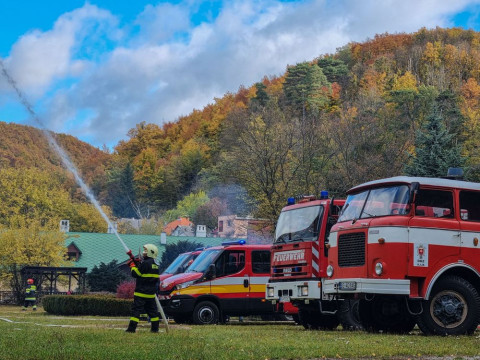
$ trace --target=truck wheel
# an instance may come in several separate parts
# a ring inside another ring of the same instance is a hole
[[[310,316],[309,311],[303,309],[299,309],[298,313],[299,321],[299,322],[304,328],[308,330],[312,329],[312,325],[310,322]]]
[[[364,330],[360,319],[359,310],[359,301],[361,300],[355,299],[346,299],[340,302],[338,312],[338,318],[344,330]]]
[[[370,332],[384,332],[402,334],[410,332],[415,326],[416,320],[407,310],[405,299],[401,297],[387,296],[375,296],[373,299],[368,301],[363,299],[359,301],[359,317],[364,328]]]
[[[442,279],[435,285],[429,300],[423,301],[423,312],[419,315],[417,320],[419,328],[426,334],[443,335],[455,335],[472,334],[475,330],[479,322],[480,314],[480,297],[476,288],[469,281],[457,276],[449,276]]]
[[[212,302],[208,301],[204,301],[197,304],[194,309],[193,314],[193,322],[198,325],[217,324],[219,320],[219,310],[217,306]]]
[[[320,329],[327,330],[332,330],[338,327],[339,323],[338,318],[334,315],[327,315],[322,314],[318,311],[310,311],[303,309],[299,309],[298,315],[300,324],[307,330],[316,330]]]
[[[185,324],[189,322],[189,317],[185,315],[176,315],[172,317],[176,324]]]

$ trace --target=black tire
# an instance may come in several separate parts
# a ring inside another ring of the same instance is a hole
[[[194,324],[201,325],[217,324],[219,321],[219,310],[217,306],[213,302],[207,301],[202,301],[196,305],[193,312],[193,316],[192,316]]]
[[[293,314],[292,317],[292,318],[295,323],[300,325],[301,324],[300,321],[298,313],[297,314]]]
[[[305,329],[310,330],[332,330],[337,328],[339,324],[338,318],[334,315],[321,314],[319,311],[313,311],[305,309],[299,309],[298,316],[299,322]]]
[[[190,322],[190,320],[189,316],[183,315],[176,315],[172,317],[176,324],[185,324]]]
[[[360,300],[356,299],[346,299],[342,301],[341,300],[337,315],[341,325],[344,330],[352,331],[355,330],[363,330],[364,328],[361,322],[359,312],[359,304]]]
[[[423,301],[423,311],[417,318],[417,322],[419,327],[424,334],[441,335],[455,335],[472,334],[478,326],[480,317],[480,297],[476,288],[469,281],[457,276],[449,276],[439,280],[433,289],[429,300]]]
[[[406,305],[406,299],[402,297],[388,296],[376,296],[371,300],[367,300],[363,299],[359,301],[359,317],[364,328],[366,330],[370,332],[381,332],[401,334],[406,334],[415,328],[416,320],[409,312]]]

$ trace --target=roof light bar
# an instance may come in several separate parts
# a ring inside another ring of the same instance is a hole
[[[242,245],[246,244],[246,240],[242,240],[244,239],[240,240],[228,241],[222,242],[222,246],[235,245]]]

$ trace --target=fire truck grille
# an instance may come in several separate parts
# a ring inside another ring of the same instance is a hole
[[[355,233],[343,234],[339,236],[338,243],[338,263],[340,267],[349,267],[360,266],[365,265],[365,233],[361,232],[362,233]]]

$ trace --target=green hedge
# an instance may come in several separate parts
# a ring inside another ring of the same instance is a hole
[[[49,295],[42,298],[42,303],[44,310],[51,314],[60,315],[91,315],[114,316],[129,316],[131,313],[131,308],[133,300],[129,299],[121,299],[113,296],[101,295]]]

